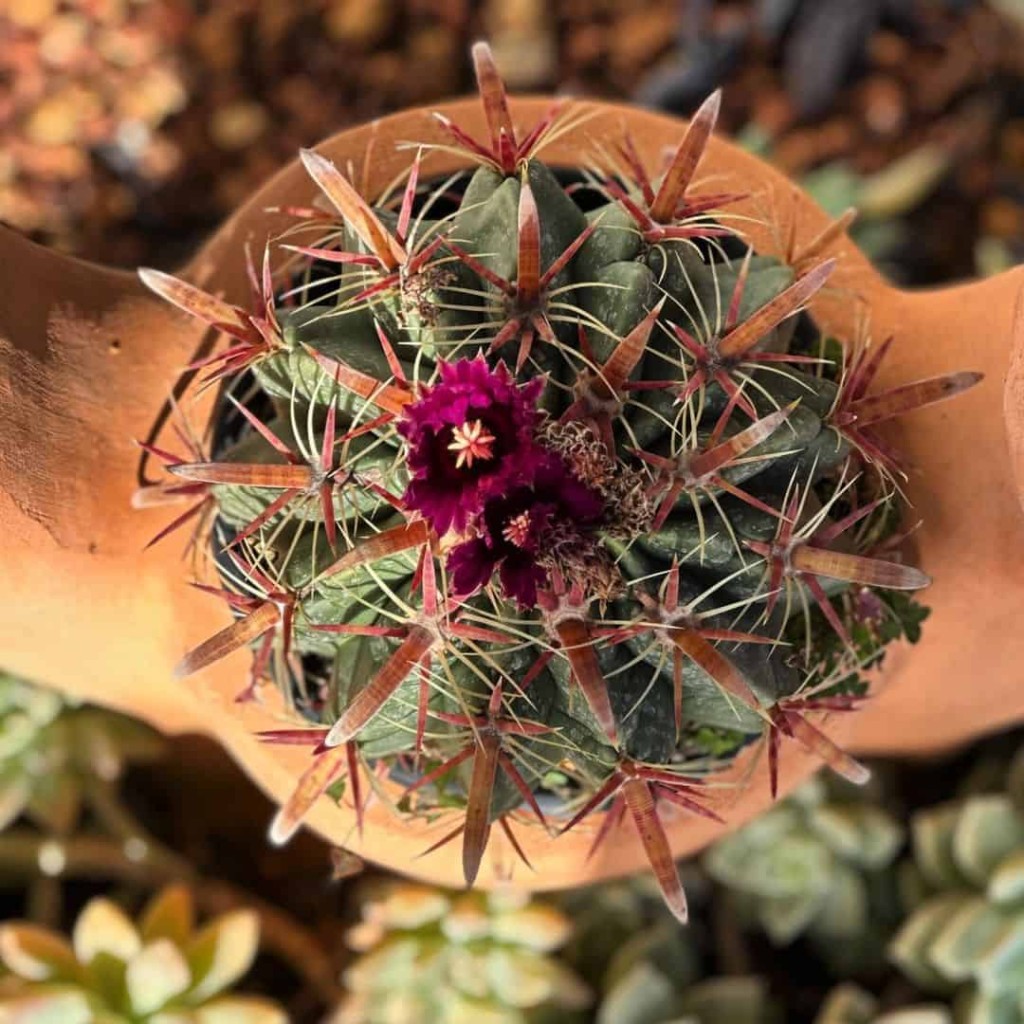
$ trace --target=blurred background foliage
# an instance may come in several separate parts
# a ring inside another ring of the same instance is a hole
[[[450,892],[388,876],[305,833],[282,850],[265,841],[272,808],[214,743],[192,737],[164,739],[122,715],[75,704],[21,680],[0,676],[0,996],[0,1023],[26,1024],[579,1024],[1022,1024],[1024,1017],[1024,729],[942,758],[876,763],[872,783],[861,791],[820,775],[757,820],[680,866],[691,904],[691,925],[679,927],[648,876],[532,898],[511,886],[494,892]]]
[[[307,834],[281,850],[265,842],[272,808],[213,743],[195,738],[162,739],[136,722],[0,675],[0,1024],[420,1024],[424,1022],[665,1024],[1019,1024],[1024,1021],[1024,763],[1019,732],[942,759],[876,765],[873,787],[857,794],[822,778],[682,869],[695,914],[690,929],[680,930],[643,878],[530,901],[511,891],[491,896],[446,893],[381,876]],[[469,91],[468,41],[487,35],[512,88],[631,100],[685,115],[716,85],[726,86],[721,127],[798,179],[833,214],[858,205],[857,241],[893,279],[925,285],[997,271],[1024,259],[1024,2],[1020,0],[295,0],[6,0],[0,8],[0,219],[54,247],[110,263],[174,267],[228,213],[302,146],[367,118]]]
[[[0,18],[0,218],[52,245],[109,263],[170,267],[181,262],[202,237],[301,147],[368,118],[470,91],[469,41],[486,34],[511,88],[631,100],[686,115],[718,84],[726,89],[720,126],[795,176],[834,214],[853,204],[863,210],[855,237],[894,279],[921,285],[997,271],[1024,258],[1024,4],[1019,0],[447,0],[5,0]]]

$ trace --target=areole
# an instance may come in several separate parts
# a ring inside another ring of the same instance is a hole
[[[187,586],[178,543],[142,551],[172,513],[130,508],[141,469],[135,437],[159,442],[167,420],[167,401],[181,368],[211,344],[202,329],[146,294],[134,277],[49,254],[4,231],[0,238],[5,279],[0,298],[0,520],[5,539],[0,565],[4,588],[0,661],[10,670],[145,718],[167,731],[206,731],[228,748],[258,784],[281,801],[309,758],[306,749],[262,746],[253,735],[288,723],[275,695],[235,705],[247,657],[238,652],[184,684],[170,674],[182,655],[227,622],[227,613]],[[1014,339],[1014,310],[1024,271],[944,292],[905,294],[886,285],[847,239],[834,245],[840,267],[812,310],[819,324],[843,337],[852,336],[866,311],[875,337],[896,336],[881,385],[970,368],[984,372],[986,381],[952,405],[918,411],[901,424],[901,446],[915,466],[906,490],[925,521],[915,538],[920,564],[936,581],[924,596],[932,613],[919,646],[890,651],[880,695],[850,721],[826,726],[861,753],[936,749],[1024,717],[1024,692],[1017,667],[1024,661],[1024,634],[1017,625],[1024,598],[1024,522],[1016,496],[1000,398]],[[758,252],[796,251],[827,226],[827,217],[783,177],[726,141],[712,141],[701,176],[751,196],[745,210],[773,229],[753,223],[749,233]],[[368,809],[364,836],[356,835],[351,811],[321,799],[308,822],[331,841],[396,870],[452,885],[462,881],[457,853],[446,849],[419,859],[421,852],[451,827],[444,820],[428,825],[400,820],[379,800]],[[479,884],[494,884],[510,872],[526,887],[553,888],[628,872],[645,862],[633,830],[619,828],[588,863],[592,832],[571,832],[553,843],[537,829],[521,829],[520,838],[536,872],[525,872],[496,833]],[[245,302],[244,244],[260,246],[287,223],[273,208],[310,204],[315,187],[295,163],[270,181],[203,248],[181,275],[233,301]],[[396,141],[444,142],[431,111],[410,111],[346,132],[324,143],[319,151],[350,172],[364,194],[378,194],[406,169],[409,158]],[[542,153],[552,165],[577,165],[579,153],[628,126],[642,160],[652,169],[683,129],[675,119],[607,104],[578,104],[569,110],[575,125]],[[730,827],[740,824],[770,803],[764,760],[735,768],[755,775],[724,808]],[[722,826],[689,817],[668,824],[674,854],[693,852],[713,839]],[[793,746],[783,760],[782,790],[789,790],[817,766]],[[447,104],[440,111],[473,133],[482,132],[482,118],[476,100]],[[515,120],[532,124],[549,105],[543,98],[511,101]],[[435,150],[426,165],[437,176],[459,167],[457,156]]]

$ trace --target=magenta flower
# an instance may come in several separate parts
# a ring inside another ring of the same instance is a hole
[[[448,568],[456,596],[467,596],[486,585],[497,569],[504,595],[523,609],[536,605],[538,588],[544,584],[547,574],[542,562],[556,553],[557,546],[585,534],[599,524],[604,504],[595,492],[570,474],[564,463],[556,455],[546,454],[538,457],[531,481],[487,501],[479,525],[480,535],[455,547],[449,555]]]
[[[482,356],[439,365],[440,381],[424,389],[420,398],[406,407],[398,429],[407,442],[411,479],[403,498],[408,509],[420,512],[440,535],[452,528],[463,533],[469,523],[482,511],[487,500],[528,479],[540,454],[534,438],[538,416],[536,404],[544,382],[538,378],[518,386],[503,363],[492,371]]]

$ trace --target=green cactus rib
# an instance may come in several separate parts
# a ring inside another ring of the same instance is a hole
[[[269,244],[250,310],[228,304],[164,274],[142,272],[151,289],[228,335],[228,347],[203,365],[241,429],[211,457],[193,444],[183,457],[157,448],[173,479],[137,502],[198,501],[168,529],[195,520],[221,549],[222,590],[238,621],[185,657],[185,675],[251,643],[256,655],[245,698],[262,685],[278,685],[301,725],[264,738],[314,746],[312,763],[274,825],[274,839],[285,840],[320,794],[341,788],[362,815],[361,773],[370,770],[412,780],[402,810],[425,817],[453,808],[469,881],[480,870],[492,823],[526,822],[547,830],[542,797],[553,774],[561,778],[558,814],[574,825],[615,797],[596,839],[632,820],[671,906],[683,918],[686,907],[670,856],[664,821],[680,813],[716,816],[710,789],[689,788],[725,770],[747,745],[767,743],[773,786],[786,742],[800,744],[854,782],[866,774],[810,720],[854,710],[866,689],[858,673],[917,620],[889,591],[917,590],[929,579],[886,553],[900,521],[899,461],[874,429],[879,422],[961,392],[978,378],[963,373],[877,392],[873,381],[886,348],[819,338],[804,310],[836,269],[823,252],[840,232],[825,233],[792,266],[750,250],[733,229],[732,205],[743,196],[701,190],[700,162],[720,105],[716,94],[700,109],[662,174],[650,173],[627,138],[603,151],[612,169],[595,174],[602,154],[580,151],[578,174],[556,173],[540,159],[543,144],[578,125],[582,116],[558,106],[525,134],[514,122],[489,50],[473,49],[489,134],[483,143],[442,117],[451,144],[475,170],[431,182],[428,146],[417,151],[402,191],[371,202],[324,155],[304,151],[302,162],[330,206]],[[462,416],[433,430],[429,459],[417,448],[426,416]],[[482,403],[450,382],[472,377],[495,396]],[[455,397],[439,412],[433,405],[447,387]]]

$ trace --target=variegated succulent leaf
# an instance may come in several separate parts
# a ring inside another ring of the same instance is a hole
[[[585,984],[555,955],[572,934],[571,920],[552,903],[510,891],[487,894],[453,892],[389,879],[364,890],[359,921],[349,932],[348,941],[356,956],[344,974],[348,994],[330,1019],[331,1024],[387,1024],[402,1021],[480,1021],[525,1024],[580,1020],[593,997]]]
[[[95,1024],[154,1024],[171,1020],[207,1024],[229,1021],[239,1024],[284,1024],[288,1019],[283,1009],[266,999],[234,994],[231,990],[249,969],[258,949],[259,929],[256,914],[245,910],[232,911],[197,928],[192,894],[185,886],[172,886],[155,896],[135,921],[110,899],[98,897],[85,904],[69,938],[28,923],[7,922],[0,926],[0,962],[8,973],[0,985],[0,1017],[30,1024]]]
[[[982,792],[918,812],[911,822],[913,863],[905,888],[908,916],[890,944],[890,958],[919,988],[944,995],[954,994],[964,1020],[987,1022],[1024,1020],[1024,1002],[1021,998],[1024,974],[1024,816],[1011,795],[1015,790],[1016,767],[1009,775],[1006,791]]]

